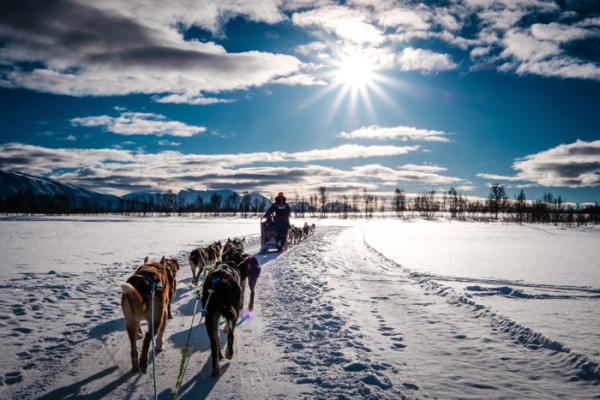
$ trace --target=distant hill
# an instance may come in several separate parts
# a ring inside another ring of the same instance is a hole
[[[307,202],[297,201],[299,202],[294,202],[290,203],[290,206],[293,212],[312,212],[318,209]]]
[[[177,193],[164,193],[153,191],[129,193],[121,197],[92,191],[73,185],[59,182],[48,178],[17,172],[10,172],[0,171],[0,209],[4,211],[36,212],[103,211],[141,210],[158,211],[182,209],[196,211],[237,210],[244,206],[247,210],[262,211],[270,204],[270,200],[255,191],[243,196],[231,190],[204,190],[184,189]]]
[[[51,179],[17,172],[8,172],[0,171],[0,199],[1,203],[12,202],[20,202],[24,207],[28,201],[30,206],[40,210],[46,206],[62,207],[67,211],[71,209],[110,210],[118,210],[120,206],[120,197],[96,192],[73,185],[62,183]]]

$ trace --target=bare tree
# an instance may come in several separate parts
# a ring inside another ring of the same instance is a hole
[[[498,220],[498,213],[504,210],[506,204],[507,198],[506,192],[504,186],[496,183],[490,186],[490,191],[488,197],[488,210],[495,215],[495,219]]]
[[[372,216],[373,210],[373,206],[374,196],[368,193],[367,189],[365,187],[363,190],[363,196],[364,208],[365,218],[368,218]]]
[[[212,211],[216,214],[220,211],[222,202],[222,196],[221,196],[217,193],[213,193],[210,199],[210,203],[211,205]]]
[[[319,186],[319,200],[320,202],[322,215],[324,216],[327,211],[325,205],[326,207],[328,197],[327,194],[327,190],[325,186],[321,186],[320,188]]]
[[[459,202],[458,193],[454,187],[452,187],[448,190],[447,197],[448,198],[444,197],[445,201],[444,199],[445,204],[447,202],[448,209],[450,213],[450,217],[453,218],[457,218],[459,207]]]
[[[359,211],[360,198],[360,194],[357,192],[355,192],[352,196],[352,206],[355,219],[358,215]]]
[[[406,195],[404,190],[402,189],[396,188],[394,193],[393,204],[393,208],[399,218],[404,218],[404,212],[406,209]]]
[[[348,213],[350,208],[348,196],[345,193],[342,197],[342,201],[341,208],[342,218],[345,219],[348,217]]]
[[[519,194],[517,195],[515,203],[515,212],[519,223],[522,223],[524,219],[524,215],[526,211],[527,204],[526,203],[526,198],[525,193],[523,189],[521,189]]]

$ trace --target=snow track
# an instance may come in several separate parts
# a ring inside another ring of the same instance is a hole
[[[210,352],[204,326],[194,327],[194,347],[181,392],[181,399],[221,398],[341,398],[439,398],[600,399],[596,365],[585,357],[457,293],[453,289],[421,275],[414,275],[366,245],[361,230],[354,227],[319,227],[316,235],[280,255],[260,255],[263,270],[258,283],[255,312],[243,318],[236,329],[235,358],[222,362],[222,375],[219,379],[209,378]],[[152,393],[151,375],[130,374],[129,348],[119,305],[118,284],[131,273],[132,264],[116,264],[82,278],[73,274],[27,275],[14,282],[3,282],[2,318],[3,338],[17,358],[3,374],[4,384],[0,388],[0,398],[120,398],[150,398]],[[159,398],[170,400],[185,337],[190,324],[194,293],[185,252],[178,255],[181,265],[176,299],[173,305],[174,319],[168,322],[165,337],[165,351],[157,357]]]

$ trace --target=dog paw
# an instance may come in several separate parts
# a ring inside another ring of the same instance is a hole
[[[223,360],[224,358],[224,357],[221,351],[219,351],[218,358],[219,360]]]
[[[142,374],[146,374],[147,370],[147,361],[141,360],[140,359],[139,368],[139,369]]]
[[[229,360],[233,358],[234,351],[232,350],[234,349],[227,349],[226,351],[225,358]]]
[[[220,367],[217,366],[212,368],[210,376],[211,375],[213,377],[219,377],[220,375]]]

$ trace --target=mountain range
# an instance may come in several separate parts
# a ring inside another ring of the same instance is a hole
[[[33,204],[37,202],[37,208],[43,208],[44,204],[52,204],[54,208],[61,205],[70,210],[84,209],[89,210],[110,211],[150,209],[169,209],[173,210],[178,208],[202,210],[210,208],[211,210],[238,209],[244,204],[248,209],[263,211],[271,203],[269,199],[257,192],[252,192],[245,195],[241,195],[231,190],[205,190],[183,189],[177,193],[148,192],[135,192],[119,196],[92,191],[75,185],[59,182],[49,178],[18,172],[12,172],[0,171],[0,202],[5,210],[11,205],[22,208],[27,203]]]

